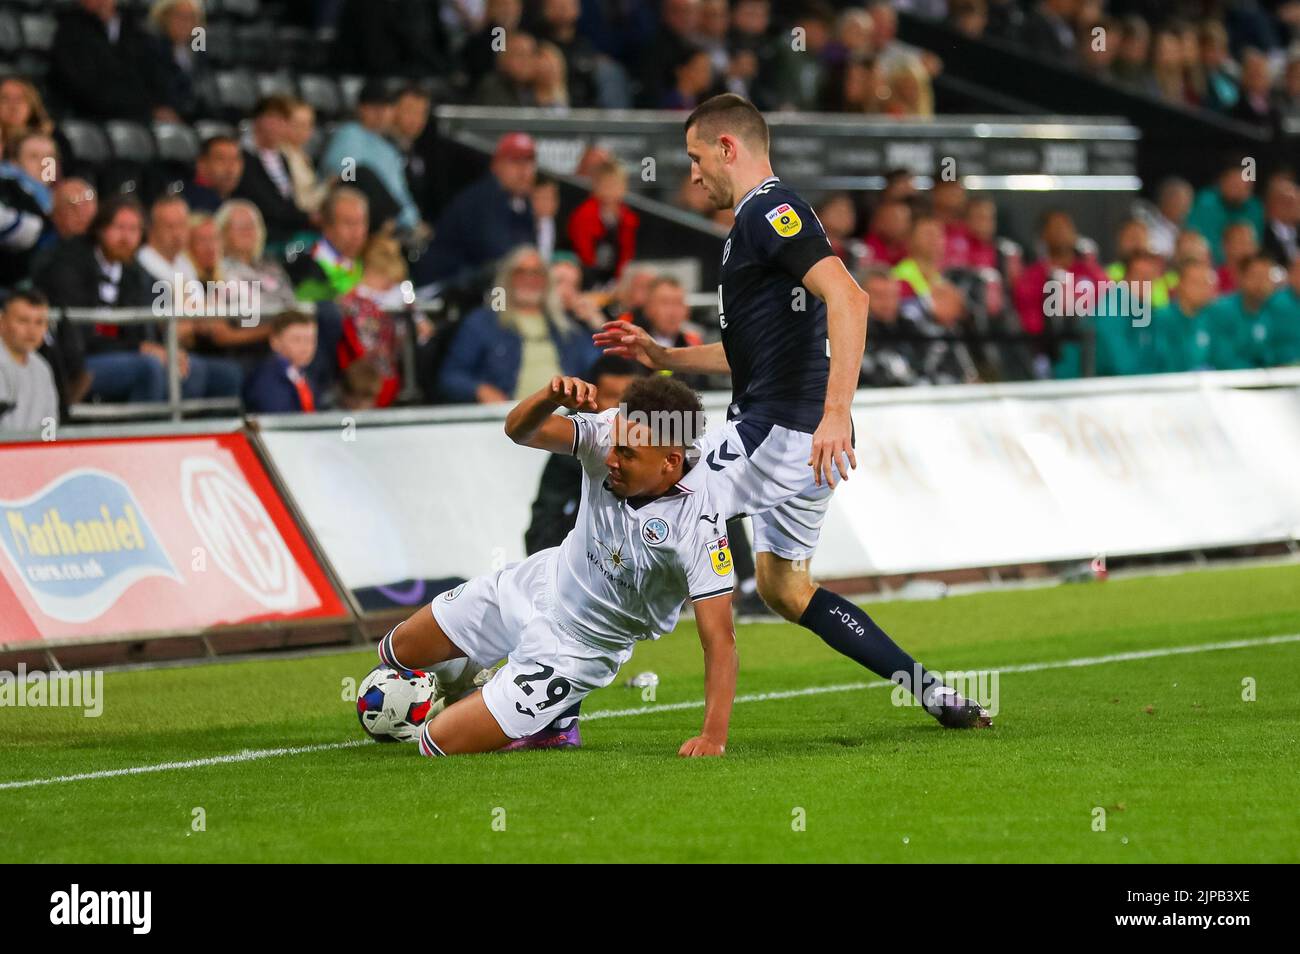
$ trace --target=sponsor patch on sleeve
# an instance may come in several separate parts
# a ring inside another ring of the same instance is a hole
[[[706,543],[706,548],[709,554],[711,566],[715,574],[719,576],[726,576],[731,573],[733,568],[732,557],[729,547],[729,539],[724,536]]]
[[[787,203],[783,203],[766,213],[766,218],[778,235],[788,239],[798,234],[802,227],[801,219],[793,207]]]

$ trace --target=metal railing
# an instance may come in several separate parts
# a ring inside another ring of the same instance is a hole
[[[71,420],[91,422],[146,420],[168,418],[173,421],[183,420],[185,416],[226,412],[238,414],[244,410],[240,396],[215,398],[183,398],[179,358],[182,348],[179,339],[178,322],[220,322],[235,319],[246,320],[251,316],[212,311],[196,314],[157,313],[153,308],[135,307],[51,308],[51,318],[83,324],[130,325],[165,325],[162,343],[166,350],[167,398],[164,402],[129,402],[79,403],[70,405],[68,415]],[[414,315],[440,312],[443,307],[442,301],[417,302],[400,309],[389,309],[384,312],[398,319],[398,339],[402,368],[403,388],[398,400],[409,400],[417,395]],[[316,303],[297,302],[297,312],[316,316]]]

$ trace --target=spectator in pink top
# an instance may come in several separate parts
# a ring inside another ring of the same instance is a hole
[[[944,234],[944,247],[941,266],[945,269],[970,267],[971,238],[965,220],[965,215],[968,198],[964,186],[958,181],[941,179],[935,182],[930,192],[932,214],[942,223]]]
[[[868,251],[868,264],[894,266],[907,256],[907,239],[911,231],[912,217],[910,207],[904,201],[886,201],[875,209],[865,240]]]
[[[1055,209],[1044,213],[1040,230],[1041,258],[1026,267],[1014,290],[1014,299],[1024,332],[1035,335],[1042,334],[1045,325],[1044,314],[1044,299],[1049,290],[1049,280],[1064,281],[1070,275],[1076,290],[1089,282],[1098,283],[1104,280],[1105,275],[1095,261],[1079,254],[1077,250],[1078,234],[1072,218],[1065,210]]]

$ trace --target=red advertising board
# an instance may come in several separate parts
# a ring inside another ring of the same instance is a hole
[[[116,635],[209,628],[257,621],[344,617],[348,613],[278,495],[245,435],[226,434],[0,444],[0,645],[37,639],[112,637]]]

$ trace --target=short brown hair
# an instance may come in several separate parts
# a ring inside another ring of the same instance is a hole
[[[308,312],[292,310],[280,314],[275,317],[272,323],[271,336],[278,336],[291,327],[298,324],[316,324],[316,317]]]
[[[267,114],[273,114],[285,119],[291,118],[295,105],[295,97],[283,94],[269,94],[261,98],[256,102],[252,115],[255,119]]]
[[[723,93],[706,100],[694,109],[685,121],[684,130],[687,134],[693,126],[699,126],[699,135],[707,140],[712,140],[724,132],[733,134],[757,152],[766,154],[769,148],[770,138],[767,124],[759,110],[748,100],[734,93]]]

